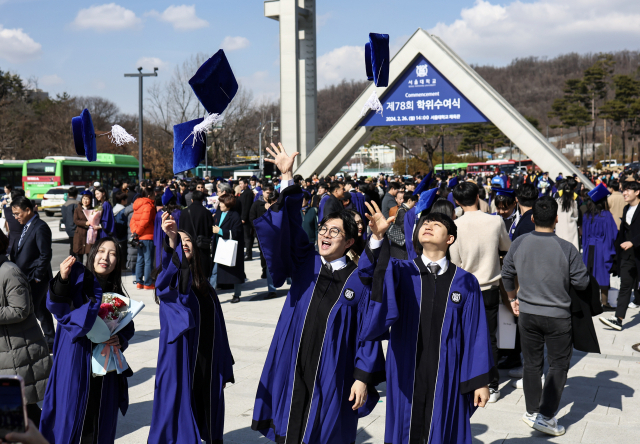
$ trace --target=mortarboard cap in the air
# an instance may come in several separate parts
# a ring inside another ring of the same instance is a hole
[[[432,172],[429,172],[421,181],[417,186],[415,190],[414,189],[414,194],[421,194],[423,191],[428,189],[432,181]]]
[[[454,176],[453,178],[448,181],[448,183],[447,187],[451,189],[456,188],[454,187],[458,184],[459,180],[457,176]]]
[[[365,59],[366,71],[368,80],[373,80],[377,87],[384,87],[388,86],[390,61],[389,38],[388,34],[369,33],[369,41],[365,46]]]
[[[593,202],[598,202],[606,198],[611,194],[604,184],[601,183],[592,190],[588,192],[589,197],[591,198]]]
[[[195,94],[208,113],[213,114],[220,114],[226,109],[238,90],[238,84],[223,50],[221,49],[203,64],[189,81],[189,82]]]
[[[84,109],[80,116],[72,118],[72,129],[75,149],[77,154],[86,156],[88,161],[95,161],[97,158],[97,153],[96,136],[91,116],[88,110]]]
[[[204,139],[197,137],[193,134],[193,128],[204,120],[203,117],[179,124],[174,126],[173,170],[173,174],[178,174],[191,169],[197,167],[202,159],[204,159],[205,151],[205,144]]]

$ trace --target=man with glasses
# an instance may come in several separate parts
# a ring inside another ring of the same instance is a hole
[[[288,277],[293,281],[283,307],[262,373],[254,407],[252,428],[273,441],[289,444],[312,443],[350,444],[355,442],[358,418],[369,414],[378,402],[379,396],[374,386],[385,379],[383,354],[380,341],[361,341],[359,336],[369,296],[374,266],[365,259],[360,268],[344,256],[359,234],[353,215],[347,211],[334,212],[325,216],[318,226],[318,253],[302,227],[301,209],[304,195],[301,188],[292,184],[292,165],[298,153],[288,156],[280,143],[278,148],[273,144],[266,150],[276,159],[264,159],[275,164],[283,174],[280,197],[264,215],[253,221],[275,287],[281,286]]]

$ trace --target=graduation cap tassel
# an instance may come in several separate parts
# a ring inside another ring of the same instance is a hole
[[[138,140],[131,135],[122,127],[116,124],[117,125],[113,125],[111,131],[100,135],[108,135],[110,141],[118,146],[122,146],[128,143],[134,143]]]
[[[369,110],[373,110],[377,113],[383,114],[383,107],[380,101],[377,96],[375,90],[364,105],[361,112],[361,117],[365,116]]]
[[[208,129],[216,124],[220,117],[220,115],[216,113],[212,113],[207,115],[202,122],[194,126],[192,131],[183,142],[187,140],[189,136],[194,135],[192,146],[195,146],[196,140],[204,141],[202,134],[206,132]]]

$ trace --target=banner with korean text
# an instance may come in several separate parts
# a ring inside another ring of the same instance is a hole
[[[490,122],[487,118],[465,97],[421,54],[413,63],[409,65],[397,82],[388,88],[380,99],[383,106],[383,114],[370,111],[360,126],[437,125],[444,124],[477,123]]]

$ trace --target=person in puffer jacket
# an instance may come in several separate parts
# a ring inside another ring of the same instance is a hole
[[[137,256],[136,272],[135,270],[137,289],[155,290],[152,276],[154,257],[155,257],[153,240],[154,226],[154,222],[156,214],[156,208],[154,200],[154,191],[153,187],[143,187],[140,192],[140,196],[133,204],[133,215],[130,222],[130,228],[132,235],[137,235],[139,242]]]
[[[20,375],[25,381],[25,396],[27,404],[27,414],[37,428],[39,426],[41,411],[37,403],[43,400],[47,383],[52,366],[52,362],[46,340],[36,318],[28,281],[24,273],[5,255],[9,242],[8,237],[0,230],[0,327],[0,358],[0,375]]]

